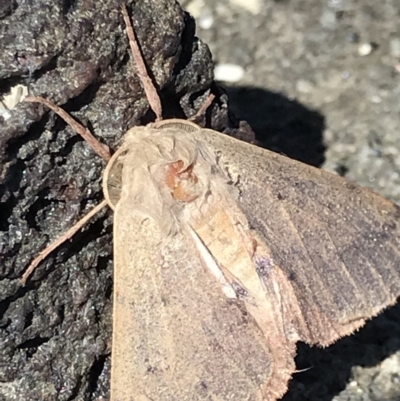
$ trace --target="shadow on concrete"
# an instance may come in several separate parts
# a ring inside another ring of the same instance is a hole
[[[325,127],[325,117],[317,111],[308,108],[295,100],[291,100],[281,94],[254,87],[224,87],[228,95],[230,109],[238,119],[247,121],[255,133],[259,145],[276,152],[284,154],[292,158],[314,166],[321,166],[324,161],[325,148],[323,142],[323,134]]]
[[[308,401],[312,400],[325,401],[330,401],[344,389],[350,381],[352,368],[357,366],[368,367],[373,367],[379,364],[385,359],[400,350],[400,304],[398,303],[367,323],[359,332],[344,338],[328,348],[323,349],[316,347],[311,348],[304,344],[298,344],[298,354],[296,358],[296,369],[305,371],[294,374],[289,386],[289,390],[282,400],[287,401]]]

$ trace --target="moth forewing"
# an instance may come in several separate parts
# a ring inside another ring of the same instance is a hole
[[[233,183],[230,177],[224,173],[218,161],[218,153],[208,142],[209,129],[193,132],[199,156],[195,165],[194,172],[196,172],[196,166],[204,163],[209,165],[210,177],[210,194],[208,200],[207,212],[193,218],[189,215],[186,220],[205,246],[203,255],[209,252],[217,263],[225,277],[235,291],[238,298],[244,301],[248,312],[252,315],[262,330],[268,344],[274,344],[271,348],[271,382],[266,399],[275,399],[280,397],[287,388],[287,382],[294,370],[293,358],[295,354],[295,344],[299,338],[296,323],[302,324],[302,317],[296,305],[297,301],[294,297],[294,292],[285,274],[271,262],[271,253],[267,245],[256,232],[250,229],[248,221],[239,206],[240,193]],[[261,272],[262,267],[269,261],[268,272]],[[262,281],[262,273],[267,276],[267,283]]]
[[[284,315],[286,330],[290,332],[294,329],[300,339],[312,344],[327,345],[362,326],[366,320],[376,315],[384,308],[395,303],[400,293],[400,209],[394,204],[369,190],[328,172],[303,164],[282,156],[210,130],[204,130],[204,137],[217,154],[221,168],[234,183],[240,192],[238,204],[262,243],[268,246],[271,258],[266,270],[272,270],[280,275],[281,291],[285,298],[290,300],[290,313]],[[266,289],[271,288],[270,275],[260,275]]]
[[[128,339],[127,343],[114,338],[115,347],[128,347],[131,342],[136,346],[113,352],[113,373],[141,368],[133,376],[144,386],[141,392],[153,400],[183,399],[189,390],[194,392],[190,399],[205,399],[212,394],[217,399],[248,399],[244,395],[272,401],[283,395],[294,366],[295,344],[298,340],[325,345],[353,331],[397,298],[399,293],[398,262],[399,230],[395,222],[398,208],[369,191],[350,184],[343,179],[236,140],[210,130],[184,129],[167,122],[156,128],[134,128],[127,136],[121,155],[122,171],[121,199],[117,207],[115,226],[116,281],[119,301],[115,300],[115,335]],[[235,361],[252,354],[252,348],[242,349],[237,344],[253,342],[263,351],[242,371],[229,364],[229,372],[218,367],[218,374],[207,376],[210,367],[204,360],[222,363],[217,351],[222,347],[227,353],[236,352]],[[238,391],[227,392],[224,383],[245,383],[247,393]],[[245,339],[238,325],[239,311],[247,313]],[[334,227],[351,239],[355,247],[351,254]],[[377,262],[377,254],[384,259],[390,255],[394,257],[383,269]],[[369,247],[378,241],[379,248],[368,263]],[[374,241],[361,229],[366,225],[374,230]],[[118,329],[124,319],[134,322],[135,326]],[[128,286],[124,274],[131,275],[136,284]],[[350,291],[352,298],[338,296],[344,289]],[[243,374],[261,378],[259,382],[245,379]],[[222,310],[224,318],[217,318],[222,327],[210,317],[220,316]],[[348,215],[355,225],[347,227]],[[174,344],[175,352],[171,354],[169,341]],[[135,222],[136,231],[131,228],[129,221]],[[156,361],[144,370],[151,358]],[[206,345],[214,343],[217,336],[218,347]],[[124,308],[123,301],[135,306]],[[290,239],[289,249],[285,237]],[[329,264],[338,269],[339,275]]]
[[[271,364],[271,351],[259,326],[247,312],[243,301],[229,298],[224,294],[221,284],[209,271],[190,234],[190,222],[200,219],[211,210],[210,201],[213,197],[213,185],[205,177],[208,166],[198,164],[200,151],[192,142],[178,140],[176,131],[158,133],[154,130],[140,128],[128,136],[124,146],[129,148],[123,157],[121,197],[116,206],[114,221],[114,312],[111,393],[111,399],[120,401],[137,400],[167,401],[188,399],[193,400],[266,400],[270,392]],[[192,192],[198,196],[188,201],[174,198],[174,190],[168,183],[171,166],[183,160],[189,164],[182,166],[180,171],[174,170],[176,187],[182,185],[180,195]]]

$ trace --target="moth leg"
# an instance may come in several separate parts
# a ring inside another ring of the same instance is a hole
[[[107,145],[103,144],[93,136],[87,128],[80,124],[76,121],[65,111],[61,108],[50,101],[41,97],[31,96],[23,99],[28,102],[40,103],[45,105],[56,113],[60,117],[77,133],[83,137],[97,154],[101,157],[107,162],[111,156],[109,148]]]
[[[44,249],[30,264],[27,269],[22,276],[20,280],[23,286],[25,285],[28,279],[37,266],[52,252],[57,248],[63,243],[74,236],[76,232],[80,230],[90,219],[106,206],[108,205],[107,201],[103,200],[100,204],[95,207],[89,212],[80,220],[76,223],[65,233],[55,241]]]
[[[126,5],[125,4],[121,5],[123,18],[126,26],[126,32],[129,40],[129,44],[134,58],[137,69],[137,73],[141,81],[147,98],[151,108],[156,116],[156,121],[162,120],[162,108],[160,98],[157,92],[157,90],[150,77],[147,71],[146,65],[139,47],[136,35],[131,22]]]
[[[193,116],[189,118],[189,121],[195,121],[204,114],[210,105],[211,105],[215,98],[215,95],[212,93],[210,93],[207,98],[203,103],[197,112]]]
[[[111,155],[108,146],[103,144],[94,137],[87,128],[77,122],[66,112],[61,108],[45,98],[32,96],[24,99],[25,101],[43,104],[52,110],[58,115],[76,132],[84,138],[96,153],[106,161],[110,159]],[[28,279],[37,266],[52,252],[63,243],[69,239],[96,214],[107,205],[107,201],[104,200],[75,224],[64,234],[51,244],[44,249],[30,264],[20,279],[22,285],[25,285]]]

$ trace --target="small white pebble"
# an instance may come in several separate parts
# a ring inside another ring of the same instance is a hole
[[[11,115],[10,111],[17,106],[18,103],[24,100],[28,93],[27,87],[19,84],[11,88],[10,92],[1,99],[0,100],[0,114],[5,120],[10,119]]]
[[[307,80],[306,80],[301,79],[296,82],[296,88],[298,92],[305,93],[309,93],[312,91],[313,87],[312,83]]]
[[[213,26],[214,22],[214,17],[211,15],[206,15],[208,16],[200,17],[199,16],[198,21],[199,25],[202,29],[207,30],[211,28]]]
[[[372,103],[378,104],[382,102],[382,98],[381,97],[377,95],[373,95],[371,98]]]
[[[350,387],[357,387],[358,386],[358,382],[354,380],[352,380],[349,384]]]
[[[233,83],[239,81],[243,78],[244,74],[244,70],[241,66],[234,64],[226,63],[222,63],[216,65],[214,69],[214,77],[216,81],[220,81]]]
[[[373,45],[372,47],[371,43],[363,43],[359,45],[358,50],[358,54],[361,56],[365,56],[369,55],[372,51],[373,49]]]

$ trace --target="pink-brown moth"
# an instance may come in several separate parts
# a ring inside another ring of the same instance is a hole
[[[109,162],[104,175],[104,190],[107,201],[114,210],[114,290],[111,393],[111,401],[252,401],[274,401],[282,396],[295,369],[294,360],[297,340],[313,345],[327,345],[361,327],[365,321],[395,302],[400,293],[400,248],[399,207],[381,197],[342,178],[183,120],[166,120],[144,127],[134,127],[126,133],[124,143]]]
[[[167,120],[149,127],[134,127],[126,134],[124,144],[111,160],[105,174],[105,196],[114,209],[114,305],[113,356],[111,400],[135,400],[275,400],[283,395],[295,367],[294,360],[297,340],[314,345],[327,345],[359,328],[368,319],[395,302],[400,291],[399,268],[400,232],[397,223],[400,208],[381,197],[342,178],[187,122]]]

